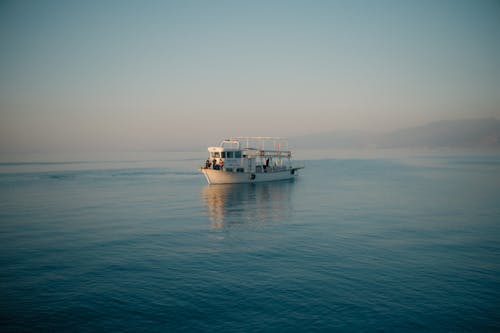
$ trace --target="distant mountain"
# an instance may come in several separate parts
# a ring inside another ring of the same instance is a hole
[[[500,120],[493,118],[486,119],[472,119],[439,121],[416,127],[400,129],[387,133],[374,133],[358,131],[341,131],[313,134],[300,137],[291,138],[294,148],[367,148],[371,147],[382,148],[423,148],[454,147],[459,148],[487,147],[500,148]]]

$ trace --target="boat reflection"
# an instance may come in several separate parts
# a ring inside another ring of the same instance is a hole
[[[211,223],[211,229],[220,229],[238,225],[244,223],[258,223],[281,222],[290,216],[291,206],[291,198],[294,187],[294,181],[284,181],[280,182],[276,182],[253,184],[208,185],[203,188],[201,192],[201,196],[204,203],[208,209],[208,216]]]

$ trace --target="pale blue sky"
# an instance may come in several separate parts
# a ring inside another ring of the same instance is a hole
[[[271,135],[288,136],[339,129],[384,130],[417,125],[435,120],[500,116],[500,1],[218,1],[4,1],[0,4],[0,151],[91,150],[146,150],[171,149],[182,139],[190,144],[215,144],[220,138],[237,135]]]

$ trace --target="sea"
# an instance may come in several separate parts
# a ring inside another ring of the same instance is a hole
[[[0,168],[0,332],[500,332],[500,151],[419,150],[395,151],[373,149],[364,151],[296,151],[295,158],[305,167],[294,180],[250,185],[208,185],[198,169],[206,158],[205,152],[172,152],[45,155],[41,154],[1,155]]]

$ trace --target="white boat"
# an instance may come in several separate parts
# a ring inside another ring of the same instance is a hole
[[[292,155],[288,148],[288,140],[284,138],[272,137],[237,137],[229,139],[224,139],[218,146],[208,147],[209,157],[205,163],[205,165],[199,169],[205,176],[209,184],[220,184],[253,183],[292,179],[298,174],[297,170],[304,168],[303,166],[292,166]]]

